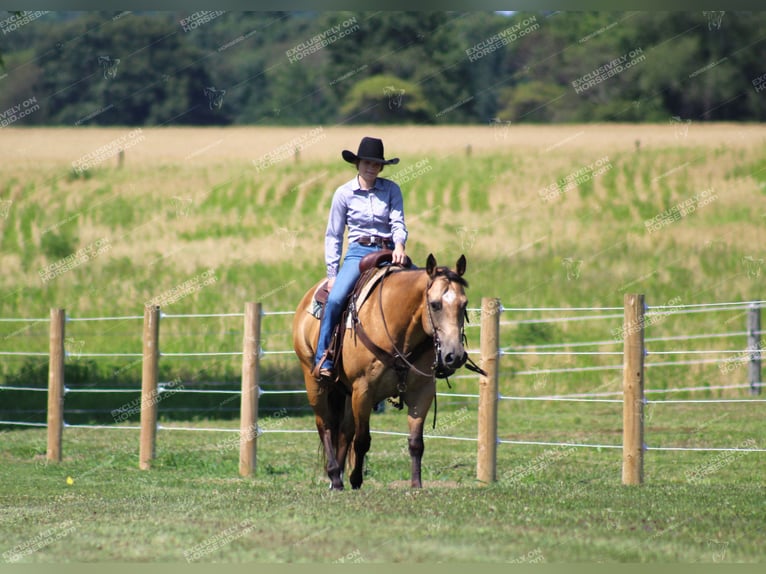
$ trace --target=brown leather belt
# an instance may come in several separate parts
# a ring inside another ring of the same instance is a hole
[[[386,247],[393,248],[393,242],[389,239],[383,237],[377,236],[363,236],[356,240],[356,242],[363,246],[367,246]]]

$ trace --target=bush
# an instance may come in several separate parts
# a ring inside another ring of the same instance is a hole
[[[59,260],[75,252],[77,248],[78,240],[73,231],[63,230],[59,232],[50,231],[42,235],[41,244],[41,250],[49,260]]]

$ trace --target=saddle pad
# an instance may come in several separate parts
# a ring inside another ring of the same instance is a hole
[[[356,309],[357,313],[361,308],[369,296],[369,294],[383,276],[387,273],[396,272],[397,268],[395,267],[384,266],[384,267],[379,268],[372,274],[359,292],[357,299]]]
[[[359,293],[357,300],[357,311],[360,309],[372,290],[381,278],[388,272],[393,272],[400,271],[400,268],[384,266],[376,270],[369,278]],[[326,284],[326,279],[316,289],[308,307],[307,312],[320,320],[323,304],[317,300],[317,294],[322,291]],[[351,328],[351,316],[349,315],[345,328]]]
[[[307,307],[306,311],[317,319],[321,319],[322,311],[323,307],[326,302],[326,295],[323,294],[327,292],[326,287],[328,280],[326,279],[320,283],[314,292],[308,307]],[[323,292],[322,296],[318,297],[319,292]],[[318,300],[322,298],[322,301]]]

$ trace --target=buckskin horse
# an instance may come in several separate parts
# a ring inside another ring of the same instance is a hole
[[[390,397],[399,397],[400,405],[407,405],[409,433],[408,440],[411,462],[411,487],[422,488],[421,463],[424,450],[423,426],[436,391],[435,378],[447,378],[468,361],[474,370],[479,369],[469,359],[464,347],[464,323],[467,305],[465,272],[467,259],[461,255],[454,270],[438,265],[433,255],[428,255],[426,269],[406,269],[390,266],[368,295],[366,301],[352,314],[353,328],[341,327],[344,336],[340,359],[335,360],[338,377],[336,383],[318,382],[312,373],[320,321],[307,311],[321,281],[309,290],[298,305],[293,324],[294,349],[300,361],[309,402],[315,414],[317,428],[332,489],[344,489],[343,473],[347,455],[352,448],[350,483],[353,489],[361,488],[363,480],[363,462],[371,444],[369,420],[373,406]]]

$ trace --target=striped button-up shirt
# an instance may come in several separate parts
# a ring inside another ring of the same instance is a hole
[[[339,266],[345,228],[348,227],[348,239],[350,243],[364,236],[380,236],[405,245],[408,235],[404,220],[403,199],[400,187],[393,181],[378,177],[372,190],[361,190],[357,176],[339,187],[334,194],[328,220],[325,241],[325,257],[328,277],[336,277]]]

